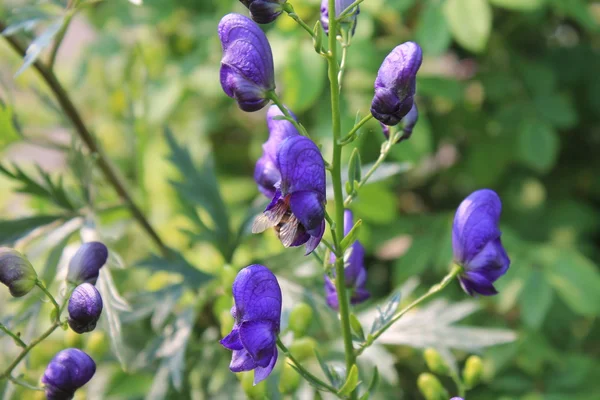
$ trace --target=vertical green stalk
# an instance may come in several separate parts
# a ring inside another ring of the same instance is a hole
[[[344,197],[342,188],[341,163],[342,146],[338,142],[341,135],[340,96],[338,76],[339,68],[337,57],[337,46],[336,35],[338,24],[335,18],[335,0],[328,0],[329,14],[329,43],[328,74],[330,83],[333,141],[333,154],[331,171],[334,193],[336,226],[335,227],[337,240],[335,244],[337,253],[341,252],[340,243],[344,235]],[[350,309],[345,285],[343,254],[337,254],[335,266],[336,270],[336,289],[338,297],[340,315],[346,362],[346,369],[348,374],[355,362],[350,325]],[[352,398],[357,397],[353,391]]]

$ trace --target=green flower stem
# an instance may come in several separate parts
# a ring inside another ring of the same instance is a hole
[[[292,123],[301,134],[307,137],[310,137],[307,132],[303,125],[298,122],[291,114],[281,101],[277,95],[274,90],[267,93],[267,98],[271,100],[278,107],[282,113],[287,119],[288,121]]]
[[[105,178],[114,189],[122,201],[126,203],[132,215],[155,243],[164,257],[171,258],[171,253],[160,237],[149,222],[134,200],[132,195],[107,156],[101,148],[93,134],[89,131],[76,107],[63,87],[53,72],[48,66],[38,59],[33,63],[33,67],[37,70],[41,77],[46,83],[52,92],[67,118],[72,122],[75,132],[91,153],[97,157],[96,161]],[[4,36],[4,38],[15,51],[23,58],[26,54],[26,47],[13,37]],[[4,30],[7,26],[0,20],[0,31]]]
[[[457,388],[459,397],[464,398],[466,397],[466,389],[464,384],[460,378],[457,372],[453,370],[451,370],[450,376],[451,378],[454,382]]]
[[[283,4],[283,9],[287,14],[290,17],[295,21],[307,32],[308,32],[311,37],[314,38],[314,33],[312,29],[296,14],[293,7],[290,3],[287,2]]]
[[[277,345],[285,355],[285,356],[291,360],[295,367],[299,370],[304,374],[309,377],[315,382],[322,386],[325,389],[333,393],[337,393],[337,389],[315,376],[302,366],[302,365],[291,353],[281,340],[279,336],[277,338]]]
[[[371,168],[367,172],[356,186],[354,192],[346,197],[344,201],[344,206],[348,207],[358,192],[358,191],[368,180],[384,161],[393,145],[393,136],[391,135],[389,140],[383,143],[381,151],[378,158]]]
[[[1,330],[11,337],[12,337],[16,344],[22,348],[26,348],[27,346],[22,340],[19,336],[14,333],[9,329],[1,323],[0,324],[0,330]]]
[[[40,391],[44,391],[44,388],[33,385],[21,379],[13,377],[14,376],[8,376],[7,379],[8,379],[15,384],[22,386],[30,390]]]
[[[369,114],[362,118],[351,130],[344,138],[338,141],[340,145],[344,145],[352,142],[354,139],[359,129],[374,117],[373,116],[369,111]]]
[[[43,291],[53,304],[55,308],[56,315],[55,317],[55,321],[59,321],[60,319],[61,312],[61,308],[58,304],[54,297],[52,295],[47,289],[41,280],[37,279],[39,280],[36,280],[36,285]]]
[[[49,59],[48,63],[48,67],[51,71],[53,69],[58,51],[63,40],[70,23],[76,12],[79,0],[70,0],[67,5],[67,12],[65,18],[61,27],[56,36],[51,50]]]
[[[365,0],[356,0],[348,6],[345,11],[341,13],[339,17],[336,18],[336,21],[340,21],[344,19],[344,18],[352,13],[353,9],[364,1]],[[330,9],[332,9],[331,6]]]
[[[18,365],[34,347],[40,343],[53,333],[61,324],[58,319],[44,332],[44,333],[25,347],[17,357],[7,368],[0,376],[0,380],[5,379],[10,379],[12,372]]]
[[[408,312],[423,302],[442,290],[462,272],[462,266],[454,265],[450,272],[443,278],[441,282],[431,287],[427,292],[411,303],[399,312],[386,324],[373,334],[369,336],[366,342],[364,342],[356,352],[356,356],[359,356],[367,348],[374,343],[376,339],[380,337],[383,333]]]
[[[349,33],[346,29],[342,29],[341,42],[342,51],[341,58],[338,75],[338,81],[340,93],[342,89],[343,78],[346,66],[346,62],[348,49],[350,45],[350,37]]]
[[[335,206],[335,218],[337,222],[335,226],[337,240],[335,244],[337,250],[341,249],[340,243],[344,235],[344,198],[342,186],[341,165],[342,146],[338,142],[341,135],[340,94],[338,78],[339,68],[337,57],[337,47],[336,34],[338,27],[338,23],[334,18],[330,18],[329,35],[328,75],[330,84],[333,142],[333,153],[331,169],[331,173],[334,192]],[[341,327],[344,344],[346,363],[346,371],[349,373],[355,363],[355,358],[350,325],[350,306],[345,286],[344,265],[343,257],[337,257],[335,265],[336,271],[336,289],[338,297]],[[335,0],[328,0],[329,10],[335,10]],[[351,399],[356,399],[356,390],[351,393]]]

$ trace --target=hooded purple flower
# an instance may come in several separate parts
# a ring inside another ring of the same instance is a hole
[[[273,60],[271,48],[264,33],[257,24],[248,18],[239,14],[231,13],[222,18],[218,27],[218,33],[222,44],[223,56],[221,61],[220,80],[223,89],[228,96],[234,98],[242,110],[250,112],[259,110],[269,103],[267,93],[275,89]]]
[[[321,7],[320,9],[321,13],[320,21],[325,33],[329,34],[329,19],[328,0],[322,0]],[[351,34],[353,35],[355,31],[357,22],[357,17],[360,12],[360,7],[357,6],[351,14],[344,18],[343,23],[347,23],[351,24]],[[353,0],[335,0],[336,18],[344,11],[353,3]]]
[[[416,87],[416,74],[422,63],[422,51],[418,44],[411,42],[406,42],[396,47],[392,51],[384,60],[379,70],[375,83],[375,93],[371,107],[371,112],[375,118],[387,125],[397,125],[411,110],[413,106]]]
[[[267,124],[269,132],[269,138],[263,145],[263,154],[257,161],[254,174],[254,178],[258,185],[260,191],[269,198],[273,198],[276,191],[275,185],[280,181],[281,177],[279,170],[276,164],[277,151],[281,143],[289,137],[301,135],[290,121],[282,120],[278,120],[273,118],[284,115],[277,106],[273,105],[267,110]],[[294,114],[290,110],[291,115],[295,118]]]
[[[108,258],[108,249],[102,242],[87,242],[80,247],[69,263],[67,278],[68,281],[76,285],[86,282],[95,285],[96,282],[99,276],[99,270],[106,262]]]
[[[288,0],[240,0],[241,3],[249,9],[252,19],[256,22],[262,24],[266,24],[275,20],[283,11],[283,5]]]
[[[42,382],[45,386],[45,392],[47,400],[68,400],[73,398],[75,391],[85,385],[93,376],[96,370],[96,364],[89,355],[78,349],[70,348],[61,351],[51,360],[46,369],[42,378]]]
[[[501,210],[501,201],[497,194],[489,189],[483,189],[474,192],[465,199],[458,208],[455,215],[452,232],[452,244],[455,262],[464,269],[459,278],[462,288],[470,295],[477,293],[484,295],[493,295],[497,293],[492,283],[508,271],[510,261],[502,245],[500,237],[501,233],[498,227]]]
[[[359,241],[355,241],[346,252],[344,258],[344,262],[345,268],[344,272],[346,288],[351,289],[352,293],[350,300],[352,304],[358,304],[363,302],[369,298],[371,294],[365,289],[367,275],[364,263],[365,249]],[[325,275],[325,288],[327,304],[332,308],[337,310],[339,306],[337,294],[335,285],[329,277]],[[345,210],[344,215],[344,234],[347,235],[353,227],[353,216],[351,210]],[[336,258],[332,253],[330,262],[335,264]]]
[[[8,287],[10,292],[13,297],[21,297],[27,294],[35,287],[38,276],[36,272],[31,264],[24,255],[13,249],[4,247],[0,247],[0,282],[4,284]]]
[[[72,330],[80,334],[89,332],[95,329],[97,322],[101,315],[103,307],[103,302],[100,294],[96,287],[88,283],[84,283],[76,288],[71,295],[68,305],[68,312],[69,314],[68,323]]]
[[[277,150],[276,164],[282,179],[275,185],[276,190],[272,200],[263,213],[256,218],[252,227],[252,233],[260,233],[270,227],[274,227],[284,247],[299,246],[306,243],[306,255],[310,254],[319,244],[324,233],[325,225],[326,181],[324,161],[318,148],[309,138],[302,136],[291,136],[283,141]]]
[[[276,342],[277,336],[280,331],[280,324],[282,305],[282,296],[280,287],[275,276],[267,267],[260,265],[250,265],[239,272],[233,284],[234,305],[231,309],[231,313],[235,320],[232,332],[220,341],[223,346],[233,352],[230,370],[236,372],[255,370],[254,377],[254,385],[266,379],[273,369],[278,357]]]

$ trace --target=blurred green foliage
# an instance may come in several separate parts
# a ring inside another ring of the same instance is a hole
[[[339,337],[323,300],[321,269],[299,251],[284,251],[273,235],[249,236],[247,223],[265,204],[253,184],[252,171],[267,135],[263,112],[243,113],[222,92],[218,80],[221,51],[215,28],[224,13],[246,11],[237,0],[144,0],[140,7],[124,0],[89,1],[71,22],[54,68],[89,127],[129,183],[139,203],[177,258],[169,261],[152,254],[155,249],[93,165],[49,91],[31,67],[12,79],[23,63],[3,41],[0,45],[0,150],[2,154],[0,184],[0,242],[21,245],[45,280],[58,290],[61,267],[77,245],[79,232],[92,226],[119,257],[111,271],[117,296],[109,301],[114,312],[103,320],[103,330],[82,338],[59,332],[32,353],[25,376],[36,382],[48,360],[66,344],[88,349],[98,361],[100,377],[89,384],[89,392],[106,399],[237,398],[250,380],[240,376],[241,386],[227,368],[229,353],[219,347],[220,324],[229,324],[231,272],[258,261],[277,271],[297,299],[302,299],[316,310],[310,332],[329,361],[342,359],[326,343]],[[425,55],[416,88],[421,117],[411,139],[391,151],[392,162],[411,162],[411,170],[366,186],[351,207],[363,222],[360,234],[368,253],[369,287],[376,303],[416,274],[426,286],[438,281],[451,261],[450,228],[454,209],[469,192],[485,186],[496,190],[503,200],[502,237],[512,261],[510,272],[498,282],[499,296],[477,299],[483,310],[466,319],[471,325],[514,329],[517,341],[483,350],[483,381],[469,393],[469,399],[596,399],[600,389],[600,325],[600,157],[600,2],[577,0],[366,0],[362,6],[343,84],[344,130],[350,130],[357,112],[367,114],[373,92],[373,79],[382,60],[394,46],[410,39],[419,42]],[[331,147],[326,68],[306,36],[289,17],[283,16],[266,28],[275,59],[278,92],[329,156]],[[381,377],[380,398],[420,399],[416,378],[427,369],[420,351],[406,346],[386,346],[394,361]],[[64,17],[65,1],[42,2],[11,0],[0,3],[0,18],[10,24],[31,23],[21,39],[54,37],[56,20]],[[1,319],[19,325],[28,334],[47,321],[37,294],[16,303],[0,290]],[[365,164],[376,160],[383,136],[377,123],[370,123],[355,143]],[[301,17],[311,24],[318,18],[319,0],[289,0]],[[280,369],[265,385],[252,388],[254,396],[276,398]],[[444,293],[449,300],[463,300],[464,296],[456,284]],[[0,366],[15,356],[16,348],[0,354]],[[457,350],[455,356],[462,367],[469,353]],[[440,377],[450,394],[454,389],[449,378]],[[25,395],[5,387],[9,399]],[[40,225],[48,228],[42,235],[30,236]]]

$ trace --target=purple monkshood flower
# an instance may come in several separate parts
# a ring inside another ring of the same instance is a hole
[[[321,24],[326,34],[330,33],[329,32],[329,4],[328,0],[322,0],[320,11],[321,11],[321,16],[320,18]],[[360,7],[356,6],[354,11],[349,15],[342,20],[343,23],[347,23],[351,24],[351,34],[353,35],[355,31],[357,23],[357,17],[360,12]],[[336,17],[340,15],[344,11],[355,1],[351,0],[335,0]]]
[[[271,48],[264,33],[257,24],[250,19],[240,14],[231,13],[222,18],[218,27],[218,33],[222,44],[223,54],[221,62],[220,79],[223,90],[230,97],[235,99],[242,110],[250,112],[259,110],[269,103],[267,96],[269,92],[275,89],[273,60]]]
[[[269,138],[263,145],[263,154],[258,160],[255,167],[254,178],[258,185],[260,191],[269,198],[273,198],[276,191],[275,185],[280,181],[281,177],[279,170],[276,164],[277,155],[277,151],[281,143],[289,137],[296,136],[300,136],[300,134],[291,122],[284,120],[273,119],[284,115],[276,105],[272,105],[268,110],[266,116],[269,133]],[[290,110],[290,114],[295,118],[294,114]]]
[[[355,241],[346,252],[344,259],[345,268],[344,270],[345,284],[346,288],[351,289],[352,293],[350,300],[352,304],[358,304],[363,302],[369,298],[370,294],[365,288],[367,276],[364,260],[365,251],[363,246],[359,241]],[[325,290],[327,303],[332,309],[338,310],[339,304],[335,284],[328,276],[325,276]],[[345,210],[344,215],[344,234],[347,235],[353,227],[353,216],[351,210]],[[330,262],[335,264],[336,258],[332,253]]]
[[[69,300],[68,307],[69,318],[68,323],[72,330],[80,334],[89,332],[95,329],[97,322],[101,315],[103,307],[103,302],[100,294],[96,287],[88,283],[84,283],[75,288]]]
[[[249,9],[252,19],[256,22],[262,24],[266,24],[275,20],[283,11],[283,5],[288,0],[240,0],[241,3]]]
[[[280,324],[282,305],[282,296],[280,287],[275,276],[267,267],[260,265],[250,265],[240,271],[234,281],[232,289],[234,302],[231,313],[235,320],[231,333],[220,341],[223,346],[233,352],[230,368],[231,372],[238,372],[254,370],[254,385],[266,379],[273,369],[278,357],[276,342],[280,329]]]
[[[93,376],[96,370],[96,364],[89,355],[78,349],[70,348],[61,351],[51,360],[46,369],[42,378],[42,382],[45,386],[45,392],[47,400],[68,400],[73,398],[75,391],[85,385]]]
[[[384,60],[378,72],[375,82],[375,93],[371,107],[371,112],[375,118],[387,125],[393,126],[398,124],[411,110],[413,106],[416,87],[416,74],[422,63],[422,51],[418,44],[411,42],[406,42],[393,49]]]
[[[76,285],[79,285],[86,282],[95,285],[99,276],[99,270],[106,262],[108,258],[108,249],[102,242],[87,242],[82,245],[70,261],[66,280]]]
[[[310,254],[318,245],[322,238],[325,228],[326,179],[324,161],[318,148],[309,138],[302,136],[291,136],[284,140],[280,145],[277,152],[276,165],[282,179],[275,185],[276,190],[272,200],[263,213],[256,218],[252,227],[253,234],[262,232],[270,227],[274,227],[284,247],[299,246],[306,243],[306,255]]]
[[[498,293],[492,284],[509,269],[510,261],[500,240],[501,233],[498,226],[502,205],[499,197],[493,190],[483,189],[474,192],[465,199],[458,208],[455,215],[452,232],[452,244],[455,263],[464,268],[459,278],[462,288],[470,295],[477,293],[484,295],[493,295]]]

